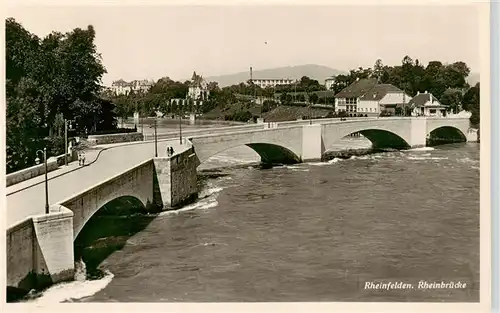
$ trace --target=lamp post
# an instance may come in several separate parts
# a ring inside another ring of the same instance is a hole
[[[157,146],[157,118],[155,115],[154,122],[155,138],[155,157],[158,157]]]
[[[72,129],[72,124],[70,123],[75,121],[74,120],[70,120],[66,119],[64,120],[65,124],[65,157],[64,159],[66,167],[68,164],[67,158],[68,154],[68,128],[71,129]]]
[[[144,122],[142,117],[139,111],[139,120],[141,127],[141,133],[144,134],[144,132],[143,128],[144,124],[143,122]]]
[[[65,119],[64,121],[65,125],[65,147],[64,158],[65,166],[69,165],[68,164],[67,160],[68,148],[68,138],[67,134],[68,128],[68,120]]]
[[[182,146],[182,107],[180,104],[179,109],[179,137],[180,143]],[[186,100],[187,102],[187,98],[186,96]]]
[[[154,127],[154,132],[155,148],[155,157],[158,157],[157,146],[157,118],[155,115],[154,120],[154,124],[149,127],[152,128]]]
[[[40,163],[40,159],[38,157],[38,153],[42,153],[44,158],[45,170],[45,213],[47,214],[49,213],[49,209],[48,190],[48,186],[47,167],[47,161],[46,148],[42,149],[44,150],[37,150],[36,153],[37,156],[35,160],[35,163],[38,164]]]

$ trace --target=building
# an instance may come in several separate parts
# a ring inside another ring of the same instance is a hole
[[[412,109],[412,115],[415,116],[438,116],[436,117],[446,116],[446,111],[448,110],[449,106],[441,104],[436,97],[426,91],[423,93],[417,92],[417,94],[408,104]]]
[[[195,100],[203,101],[207,100],[210,93],[209,94],[208,86],[207,82],[204,80],[202,76],[198,75],[194,71],[188,90],[188,97]]]
[[[151,87],[154,83],[153,81],[143,80],[135,80],[130,83],[131,89],[132,90],[136,92],[148,92]]]
[[[147,92],[149,89],[154,83],[153,81],[143,80],[134,80],[131,82],[127,82],[122,79],[120,79],[112,82],[111,91],[116,95],[128,95],[131,91],[138,92]]]
[[[338,112],[343,111],[355,116],[359,115],[363,116],[374,115],[378,115],[384,110],[389,112],[394,115],[397,107],[403,107],[409,103],[411,97],[398,88],[390,84],[378,84],[376,79],[366,78],[368,79],[359,79],[335,95],[335,108]]]
[[[325,86],[327,90],[330,90],[331,88],[334,84],[336,80],[336,76],[330,76],[332,77],[327,77],[325,80]]]
[[[116,95],[127,95],[129,92],[130,94],[131,88],[130,83],[127,82],[122,79],[120,79],[118,80],[113,82],[111,86],[111,91]]]
[[[289,85],[294,83],[294,79],[288,79],[281,78],[277,79],[252,79],[253,83],[258,86],[262,88],[270,87],[274,87],[280,85]]]

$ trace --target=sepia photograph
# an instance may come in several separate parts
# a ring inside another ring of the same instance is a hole
[[[69,5],[10,5],[4,14],[5,28],[5,134],[2,144],[5,155],[5,260],[5,305],[49,305],[61,303],[320,303],[482,303],[485,283],[482,262],[489,265],[489,254],[483,254],[484,224],[482,188],[489,188],[489,180],[483,186],[483,148],[489,152],[489,125],[482,124],[491,104],[482,97],[489,92],[489,20],[489,2],[371,3],[301,4],[269,3],[162,5],[147,4]]]

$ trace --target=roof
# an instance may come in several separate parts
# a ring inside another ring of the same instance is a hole
[[[419,94],[418,94],[410,100],[408,104],[411,106],[420,107],[425,106],[423,105],[432,99],[433,105],[438,106],[445,106],[440,103],[436,97],[435,97],[430,93],[421,93]]]
[[[114,81],[112,82],[112,86],[127,86],[130,84],[128,83],[122,79],[118,79],[120,80]]]
[[[395,86],[390,84],[377,84],[360,98],[360,100],[373,100],[377,101],[382,99],[383,98],[384,98],[387,93],[402,93],[404,92]]]
[[[273,81],[280,80],[289,81],[293,81],[293,79],[289,78],[252,78],[252,80],[269,80]]]
[[[328,90],[324,90],[322,91],[317,91],[309,92],[310,95],[311,94],[315,94],[320,98],[327,97],[331,97],[335,96],[335,95],[334,91]],[[297,95],[306,95],[309,93],[307,92],[303,92],[303,91],[301,92],[289,92],[288,94],[292,96]],[[275,97],[279,97],[282,93],[278,93],[275,93]]]
[[[355,98],[363,96],[366,93],[370,90],[377,85],[377,83],[376,79],[373,79],[369,78],[367,79],[361,79],[353,83],[345,88],[337,94],[336,93],[335,98]]]

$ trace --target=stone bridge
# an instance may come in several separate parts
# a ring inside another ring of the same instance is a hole
[[[176,155],[169,157],[153,157],[154,142],[133,143],[107,150],[96,163],[68,174],[56,176],[49,181],[50,205],[50,214],[44,214],[43,185],[37,184],[8,193],[7,200],[7,216],[9,227],[7,231],[7,286],[28,290],[32,288],[43,286],[45,282],[55,282],[71,279],[74,271],[74,261],[73,242],[92,216],[108,203],[120,197],[129,196],[136,198],[148,209],[156,207],[175,207],[193,199],[197,196],[196,166],[216,154],[234,147],[246,145],[256,151],[265,163],[290,163],[320,159],[325,151],[338,140],[352,133],[361,133],[372,142],[375,148],[404,148],[424,146],[429,138],[436,137],[442,142],[451,141],[466,141],[470,122],[465,118],[374,118],[343,121],[331,119],[277,123],[268,123],[212,130],[208,134],[192,133],[188,136],[189,141],[175,147]],[[167,145],[173,145],[173,141],[168,141]]]
[[[133,197],[141,203],[146,211],[157,211],[171,207],[176,207],[195,198],[197,194],[196,171],[199,162],[191,146],[183,147],[176,147],[177,153],[170,157],[150,157],[145,161],[134,165],[122,172],[98,182],[89,187],[80,189],[73,189],[73,194],[68,196],[61,192],[64,198],[50,205],[49,213],[29,216],[7,229],[7,285],[12,290],[22,290],[26,292],[33,288],[43,288],[51,283],[72,279],[74,274],[74,242],[91,217],[107,204],[121,197]]]
[[[425,146],[433,137],[441,143],[461,141],[467,141],[467,135],[469,128],[469,120],[465,118],[405,118],[388,118],[360,119],[344,121],[334,120],[313,120],[312,124],[308,121],[278,124],[273,122],[264,129],[251,129],[233,132],[211,134],[188,137],[193,145],[200,162],[204,162],[212,156],[229,149],[243,145],[250,147],[260,155],[262,162],[267,163],[290,163],[315,160],[321,159],[324,152],[335,143],[346,136],[353,133],[360,133],[372,142],[373,148],[388,148],[401,149]]]

